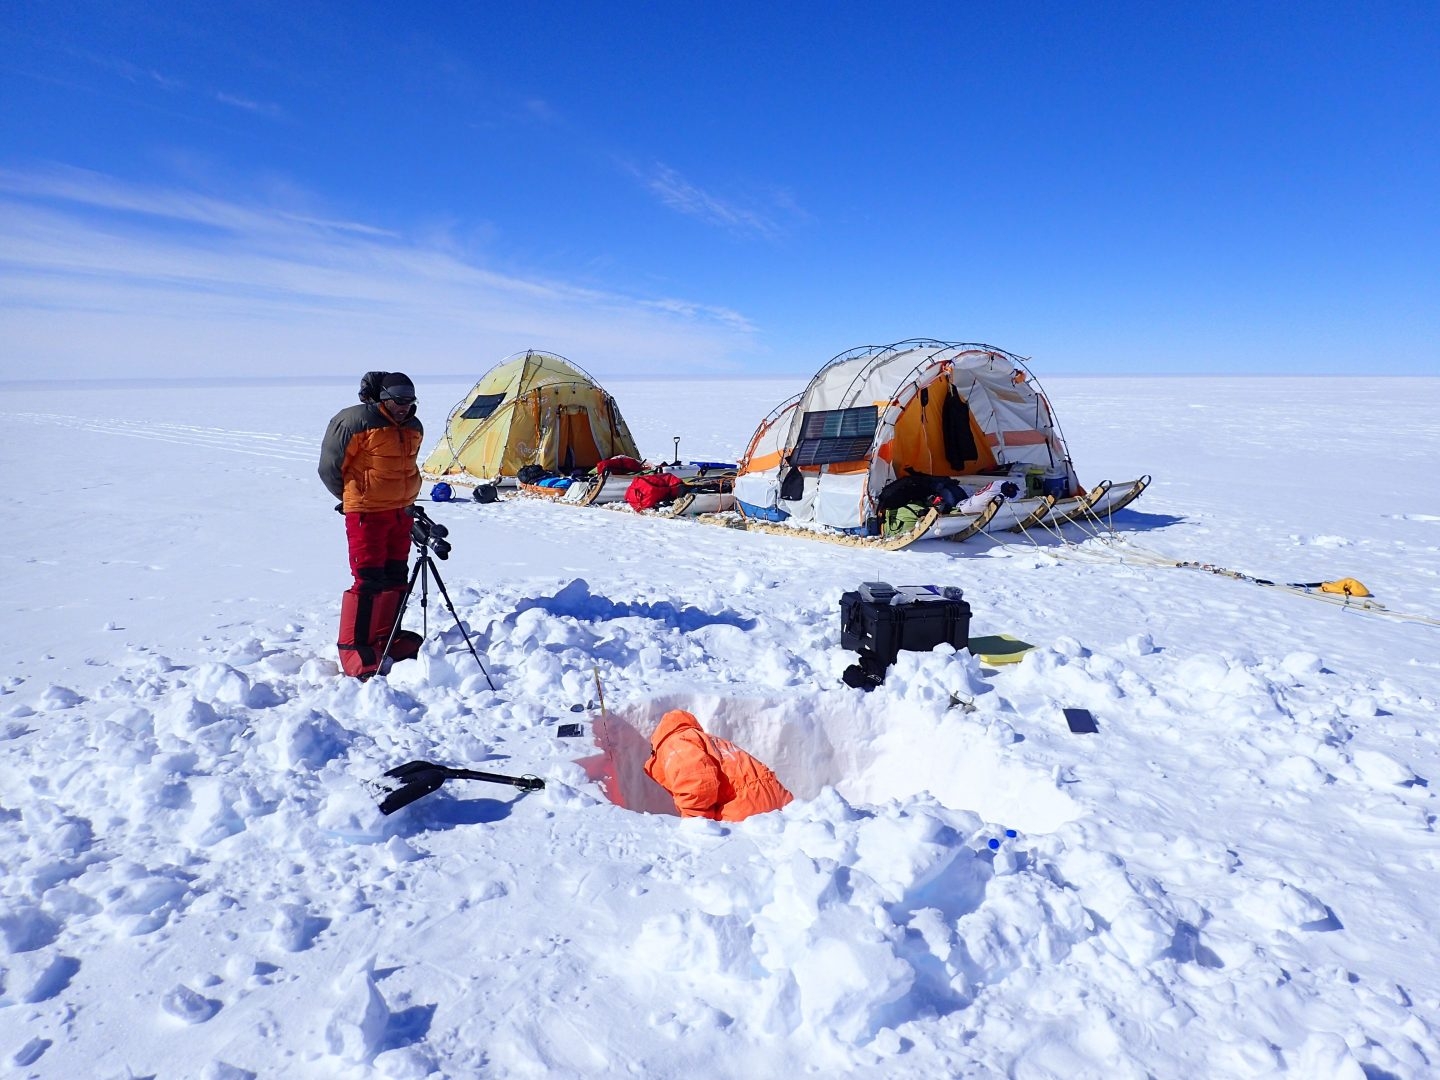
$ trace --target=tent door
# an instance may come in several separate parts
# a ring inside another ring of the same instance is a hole
[[[904,409],[894,428],[893,467],[897,477],[903,477],[911,470],[932,475],[958,475],[982,471],[995,465],[995,457],[964,396],[945,378],[940,378],[920,390]]]
[[[558,449],[559,471],[566,472],[590,469],[602,459],[592,431],[588,409],[581,405],[569,405],[559,408],[558,426],[559,430]]]

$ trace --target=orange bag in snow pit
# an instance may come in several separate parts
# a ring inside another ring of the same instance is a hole
[[[626,490],[625,497],[628,504],[637,512],[652,508],[674,500],[679,494],[683,485],[681,479],[673,474],[663,473],[638,475]]]
[[[702,817],[725,821],[740,821],[752,815],[779,809],[790,803],[793,797],[767,766],[733,743],[704,732],[694,715],[682,710],[667,711],[651,738],[653,752],[645,767],[646,774],[670,794],[681,817]]]

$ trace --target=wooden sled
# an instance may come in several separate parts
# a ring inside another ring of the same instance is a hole
[[[1090,520],[1095,521],[1102,520],[1131,503],[1141,495],[1151,481],[1151,475],[1147,474],[1135,480],[1116,483],[1106,480],[1097,484],[1084,495],[1058,500],[1045,516],[1011,527],[1015,530],[1029,528],[1034,525],[1059,526],[1072,521]]]

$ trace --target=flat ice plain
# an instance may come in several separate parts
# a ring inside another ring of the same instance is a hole
[[[346,572],[343,528],[313,470],[327,418],[355,398],[350,384],[6,388],[0,451],[10,501],[0,534],[0,1070],[31,1077],[763,1077],[793,1074],[875,1076],[1420,1078],[1440,1074],[1440,842],[1440,626],[1359,611],[1165,562],[1196,561],[1286,583],[1355,576],[1392,612],[1440,619],[1440,378],[1043,378],[1084,482],[1153,474],[1154,486],[1115,522],[1121,538],[998,536],[886,554],[538,501],[427,504],[455,544],[441,572],[498,689],[489,689],[435,594],[423,656],[364,686],[336,676],[333,641]],[[769,762],[798,798],[786,811],[727,826],[616,806],[596,781],[591,740],[556,738],[559,722],[593,721],[597,670],[623,754],[636,755],[661,712],[679,705]],[[1012,633],[1039,646],[1019,665],[991,669],[963,652],[906,654],[871,696],[843,687],[837,600],[864,580],[963,587],[977,634]],[[615,380],[606,381],[647,456],[734,459],[761,417],[804,381]],[[361,781],[412,757],[547,778],[543,793],[455,782],[388,819],[377,815]],[[418,379],[429,448],[469,383]],[[1061,707],[1090,708],[1099,733],[1070,735]]]

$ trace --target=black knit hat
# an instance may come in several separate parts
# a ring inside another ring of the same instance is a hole
[[[381,383],[379,397],[381,401],[400,399],[412,401],[416,398],[415,388],[408,376],[399,372],[393,372],[385,375]]]

